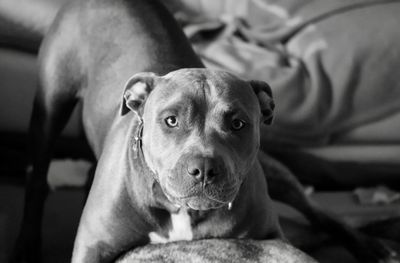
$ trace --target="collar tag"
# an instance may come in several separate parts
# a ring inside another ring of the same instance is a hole
[[[133,158],[136,159],[138,158],[138,153],[142,146],[142,140],[143,126],[143,122],[142,118],[139,119],[139,123],[138,125],[135,133],[132,147],[133,149]]]

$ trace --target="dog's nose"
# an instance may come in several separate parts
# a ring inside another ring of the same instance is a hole
[[[218,175],[220,173],[217,162],[214,159],[210,158],[194,157],[196,158],[193,158],[188,162],[187,169],[188,174],[194,178],[199,181],[203,181],[205,183],[212,183]]]

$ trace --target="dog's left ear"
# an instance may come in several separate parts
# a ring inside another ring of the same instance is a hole
[[[265,82],[263,81],[251,80],[249,82],[255,93],[259,101],[262,115],[262,122],[268,125],[272,123],[273,117],[273,113],[275,106],[273,99],[271,87]]]
[[[155,85],[156,79],[159,77],[155,74],[150,72],[145,72],[141,73],[138,73],[134,75],[129,79],[125,85],[120,113],[124,115],[130,111],[132,111],[141,116],[145,102],[150,93],[153,89]]]

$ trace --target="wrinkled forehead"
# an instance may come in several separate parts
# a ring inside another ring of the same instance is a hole
[[[258,103],[255,95],[249,84],[245,81],[240,79],[229,73],[221,71],[214,71],[206,69],[185,69],[172,72],[164,76],[155,91],[157,96],[165,105],[187,101],[202,103],[206,103],[210,105],[217,104],[220,106],[226,105],[226,107],[233,105],[244,108],[250,111],[258,110]]]

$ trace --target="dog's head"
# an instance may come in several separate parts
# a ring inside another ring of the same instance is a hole
[[[270,88],[265,82],[255,81],[246,82],[226,72],[204,69],[182,69],[170,73],[164,76],[158,76],[152,73],[140,73],[133,76],[126,84],[121,111],[121,115],[132,111],[144,120],[143,128],[142,147],[145,160],[149,168],[155,173],[163,191],[170,201],[178,205],[201,210],[221,207],[234,200],[245,177],[253,167],[259,149],[260,133],[260,123],[271,124],[274,105]]]

